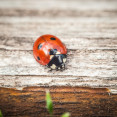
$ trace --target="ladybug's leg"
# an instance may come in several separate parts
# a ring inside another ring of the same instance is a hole
[[[62,64],[60,67],[61,70],[64,70],[65,68],[65,64]]]
[[[51,67],[48,71],[48,72],[52,72],[52,71]]]
[[[62,68],[65,69],[65,64],[63,64]]]
[[[59,70],[57,66],[56,70],[58,71]]]

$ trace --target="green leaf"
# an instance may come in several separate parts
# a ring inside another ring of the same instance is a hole
[[[69,117],[71,115],[67,112],[65,113],[60,117]]]
[[[0,117],[3,117],[1,110],[0,111]]]
[[[53,105],[51,97],[49,91],[47,91],[46,94],[46,107],[48,110],[50,115],[54,114],[53,113]]]

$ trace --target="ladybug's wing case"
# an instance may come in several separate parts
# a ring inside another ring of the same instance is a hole
[[[67,50],[65,46],[60,40],[60,39],[55,36],[51,35],[46,35],[44,36],[46,41],[46,43],[47,41],[50,46],[50,49],[57,49],[58,52],[60,52],[60,54],[67,54]]]
[[[33,49],[33,54],[37,62],[38,62],[43,65],[46,65],[49,61],[50,60],[46,60],[47,58],[47,57],[44,51],[43,52],[44,48],[43,50],[45,43],[46,45],[46,42],[44,38],[41,37],[37,39],[34,44]]]
[[[50,50],[52,49],[56,49],[58,53],[59,52],[61,54],[66,54],[67,52],[66,48],[60,40],[56,37],[52,35],[43,35],[39,38],[38,38],[34,44],[33,51],[34,56],[37,61],[38,62],[43,65],[47,65],[50,61],[51,60],[50,57]]]

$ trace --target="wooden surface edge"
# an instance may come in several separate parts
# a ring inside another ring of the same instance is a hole
[[[65,112],[69,112],[71,113],[71,117],[78,117],[76,116],[83,117],[91,116],[90,117],[96,116],[96,117],[100,116],[109,117],[116,117],[117,113],[117,95],[115,94],[111,94],[109,90],[106,88],[100,88],[80,87],[75,87],[63,86],[59,87],[55,86],[49,87],[44,87],[40,86],[42,87],[26,87],[22,90],[19,90],[11,88],[6,88],[0,87],[0,101],[1,99],[0,108],[4,115],[4,117],[30,117],[48,117],[49,115],[45,107],[46,103],[45,102],[45,93],[48,88],[51,94],[54,106],[54,113],[55,117],[60,117],[61,114]]]

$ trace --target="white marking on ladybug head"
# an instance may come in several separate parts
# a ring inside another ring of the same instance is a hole
[[[58,50],[56,54],[60,54],[60,52]]]
[[[55,56],[53,55],[51,55],[50,58],[50,60]]]
[[[53,65],[49,67],[53,68],[51,69],[56,69],[56,65],[55,64],[51,64]]]
[[[66,62],[66,58],[63,58],[63,62],[65,63]]]

